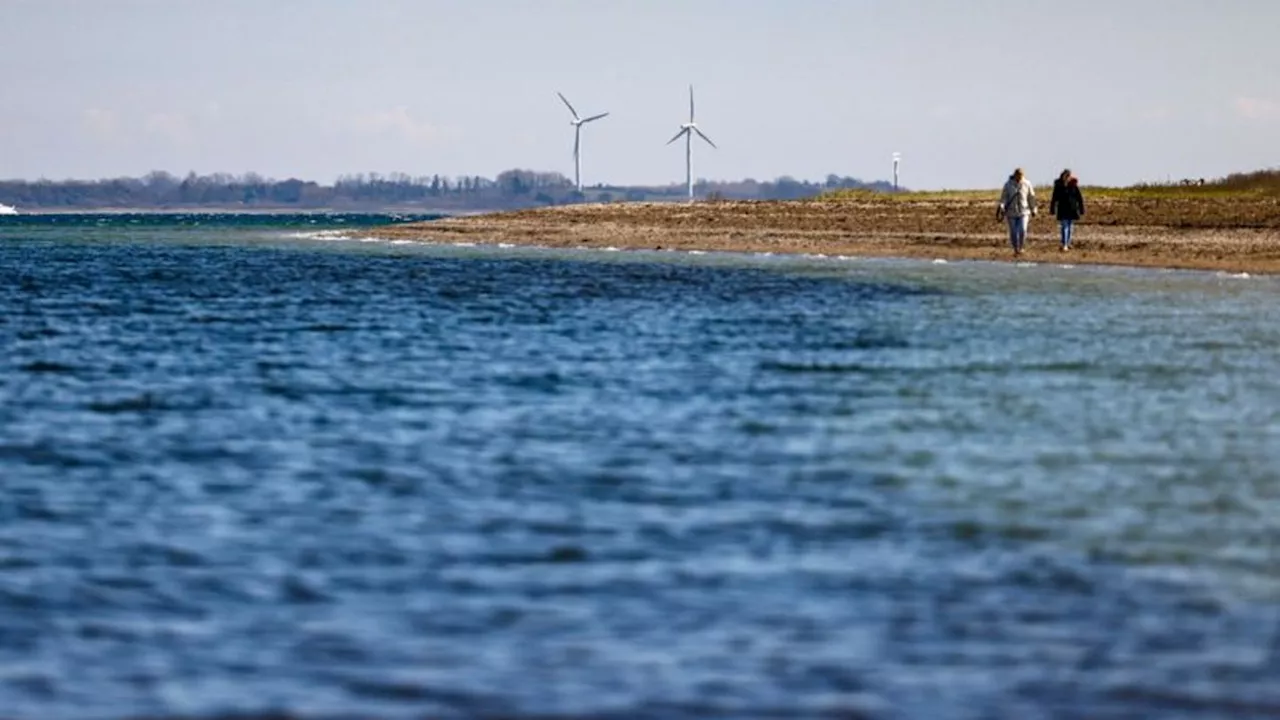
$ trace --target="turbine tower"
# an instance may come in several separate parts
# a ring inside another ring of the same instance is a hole
[[[575,186],[578,193],[582,193],[581,170],[581,128],[587,123],[606,117],[610,113],[606,112],[585,118],[580,118],[577,112],[563,94],[557,92],[557,94],[572,114],[573,119],[569,122],[575,129],[575,136],[573,153],[575,168]]]
[[[686,143],[686,179],[688,190],[688,199],[692,202],[694,198],[694,190],[692,170],[692,138],[694,133],[714,148],[718,148],[711,139],[698,128],[695,121],[693,86],[689,86],[690,114],[688,123],[682,124],[678,133],[668,141],[667,146],[684,136]]]
[[[899,188],[899,167],[901,158],[901,154],[895,151],[892,156],[893,162],[893,188],[896,192]]]

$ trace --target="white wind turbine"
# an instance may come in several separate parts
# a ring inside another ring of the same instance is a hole
[[[693,201],[694,193],[692,169],[692,138],[695,133],[712,147],[717,148],[710,138],[697,127],[694,114],[694,98],[692,84],[689,89],[690,97],[690,113],[689,122],[681,125],[678,133],[667,142],[668,146],[683,136],[686,141],[686,178],[689,200]]]
[[[578,193],[582,193],[581,170],[581,129],[584,124],[606,117],[610,113],[606,112],[585,118],[580,118],[577,112],[563,94],[557,92],[557,94],[570,111],[573,118],[569,123],[575,127],[575,137],[573,154],[575,166],[575,186]]]
[[[901,159],[901,154],[897,152],[892,153],[893,165],[893,188],[896,192],[899,188],[899,167]]]

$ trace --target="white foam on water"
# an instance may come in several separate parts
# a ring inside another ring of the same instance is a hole
[[[356,239],[347,234],[347,231],[333,230],[320,230],[318,231],[303,231],[283,233],[284,237],[295,239],[327,241],[347,241]]]
[[[703,255],[707,254],[706,251],[698,250],[691,250],[687,252],[690,255]]]
[[[938,258],[931,262],[936,265],[948,264],[949,260]]]

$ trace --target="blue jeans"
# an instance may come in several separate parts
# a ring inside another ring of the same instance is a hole
[[[1059,220],[1060,226],[1060,237],[1061,247],[1065,248],[1069,247],[1072,239],[1073,232],[1074,220],[1068,219]]]
[[[1025,243],[1028,229],[1029,219],[1029,215],[1011,215],[1006,218],[1008,223],[1010,244],[1015,252],[1021,252]]]

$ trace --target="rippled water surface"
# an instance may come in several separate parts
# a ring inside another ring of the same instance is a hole
[[[338,230],[387,217],[122,216],[5,217],[0,229],[0,718],[108,718],[283,712],[298,717],[761,717],[974,718],[1280,717],[1280,284],[1276,278],[1057,266],[437,246],[342,240]]]

